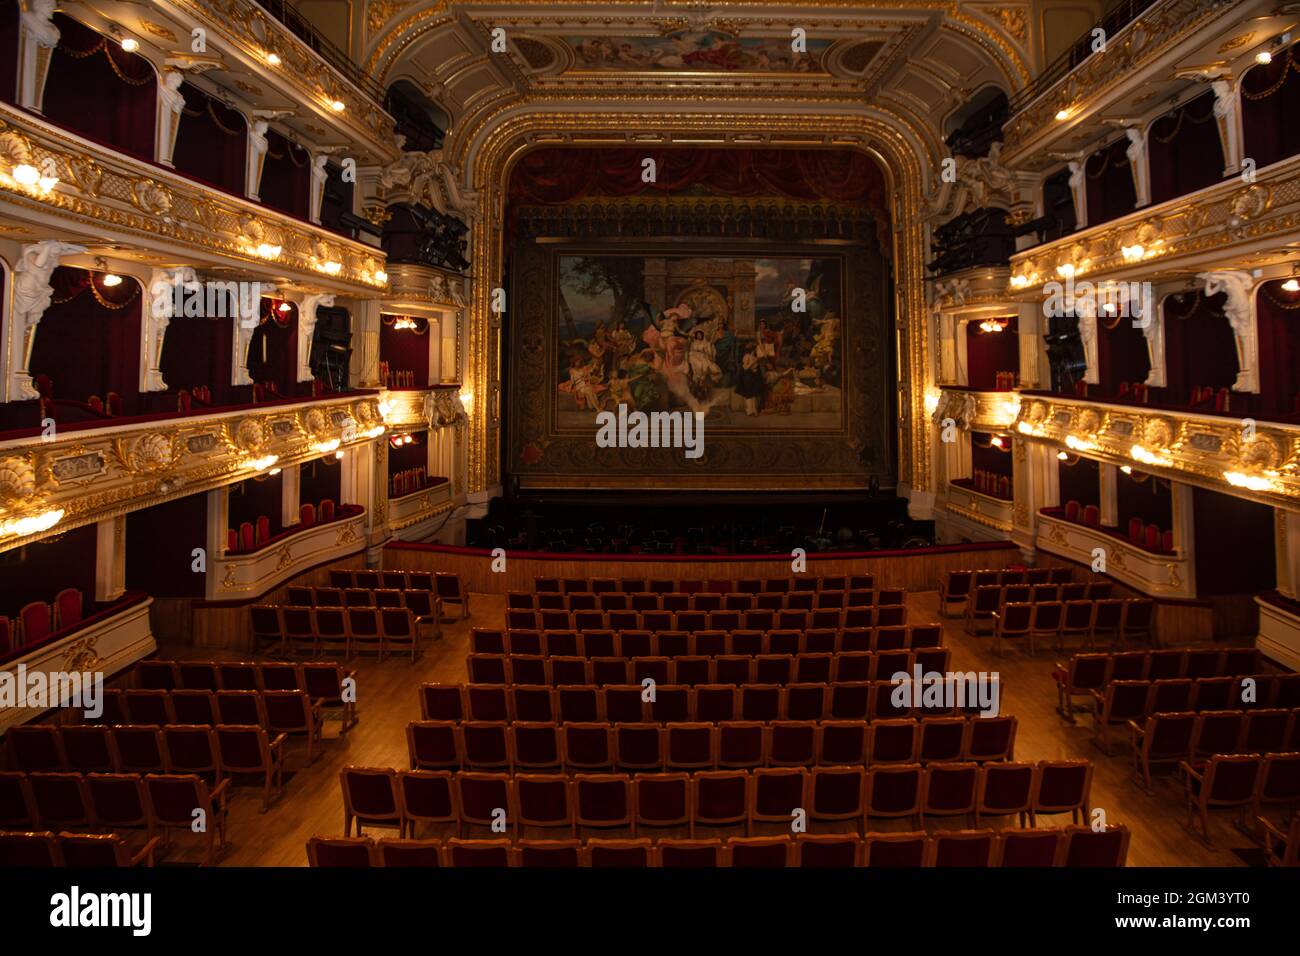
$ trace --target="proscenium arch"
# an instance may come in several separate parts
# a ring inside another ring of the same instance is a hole
[[[924,291],[925,234],[919,223],[923,189],[934,157],[912,132],[876,116],[755,111],[707,112],[695,101],[688,111],[594,114],[575,109],[555,110],[556,104],[516,104],[485,119],[474,131],[462,128],[455,152],[463,154],[467,180],[478,193],[478,227],[473,231],[472,288],[467,310],[466,383],[475,396],[470,412],[468,493],[485,496],[499,486],[500,394],[499,318],[490,311],[492,290],[502,284],[504,187],[514,163],[529,149],[579,142],[583,145],[629,145],[628,134],[656,130],[658,147],[710,138],[709,146],[752,145],[748,137],[770,134],[769,146],[831,147],[860,149],[880,166],[890,192],[894,263],[899,432],[899,486],[905,491],[933,492],[933,481],[923,395],[935,379]],[[734,133],[748,138],[734,143]]]

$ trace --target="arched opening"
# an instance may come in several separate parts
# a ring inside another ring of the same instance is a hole
[[[179,88],[186,101],[180,118],[173,158],[173,163],[177,171],[239,197],[244,194],[246,182],[248,124],[245,116],[187,81]]]

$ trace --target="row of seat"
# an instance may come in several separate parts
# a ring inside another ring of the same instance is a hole
[[[455,604],[459,606],[461,619],[470,616],[469,600],[470,596],[457,574],[450,572],[350,569],[330,569],[329,574],[330,586],[337,589],[361,588],[371,590],[382,589],[417,590],[434,593],[444,604]]]
[[[135,685],[142,689],[167,690],[305,690],[312,699],[336,700],[341,696],[345,681],[355,678],[355,672],[335,662],[296,663],[263,661],[172,660],[160,659],[144,659],[135,665],[132,674]]]
[[[347,766],[341,772],[346,837],[355,822],[359,836],[364,826],[396,828],[402,836],[425,824],[453,824],[463,836],[470,825],[518,835],[521,827],[562,828],[576,836],[578,828],[644,827],[686,827],[743,825],[748,836],[756,822],[808,827],[811,821],[850,821],[863,833],[877,820],[909,818],[919,826],[926,820],[962,817],[978,826],[981,816],[1017,816],[1035,826],[1037,815],[1071,813],[1075,823],[1086,817],[1093,767],[1086,761],[1043,761],[1038,764],[985,765],[968,762],[872,766],[790,767],[739,770],[634,774],[522,774],[412,770]]]
[[[1203,678],[1259,674],[1263,657],[1257,648],[1219,648],[1211,647],[1161,650],[1079,654],[1058,665],[1053,675],[1058,691],[1058,712],[1070,722],[1074,722],[1074,712],[1070,697],[1090,695],[1091,691],[1101,689],[1114,680],[1161,680],[1181,678]],[[1255,695],[1261,706],[1300,706],[1300,674],[1279,674]],[[1276,699],[1269,699],[1268,694],[1281,695]]]
[[[875,575],[870,573],[816,576],[810,575],[762,578],[758,577],[738,578],[680,579],[649,577],[562,577],[540,576],[534,578],[534,591],[540,593],[566,593],[583,592],[602,593],[612,591],[697,594],[702,593],[726,594],[740,592],[753,594],[829,590],[868,590],[876,588]]]
[[[1241,753],[1282,754],[1300,750],[1300,710],[1266,709],[1244,713],[1240,711],[1183,712],[1161,712],[1126,721],[1135,772],[1150,793],[1152,765],[1206,759],[1216,755]],[[1300,763],[1293,763],[1294,786],[1300,789]]]
[[[212,787],[198,774],[132,773],[91,773],[85,774],[0,772],[0,827],[7,830],[66,829],[124,830],[144,829],[150,839],[161,833],[165,843],[173,829],[191,833],[198,810],[204,812],[206,844],[205,862],[211,865],[225,840],[231,782],[228,777]]]
[[[406,590],[390,588],[345,588],[300,586],[295,585],[285,588],[285,599],[280,605],[303,607],[409,608],[419,617],[438,622],[442,617],[442,602],[440,597],[429,591],[412,589]]]
[[[16,618],[12,619],[6,615],[0,615],[0,657],[42,641],[53,632],[75,626],[83,619],[83,596],[81,591],[75,588],[67,588],[58,592],[52,603],[41,601],[29,602],[20,609]]]
[[[308,864],[314,867],[693,867],[1016,867],[1122,867],[1126,863],[1130,834],[1124,825],[1112,825],[1100,830],[1070,824],[1063,828],[940,831],[932,835],[923,832],[854,834],[806,834],[720,839],[588,839],[584,840],[432,839],[311,838],[307,845]]]
[[[270,645],[272,652],[284,656],[302,654],[312,657],[342,654],[346,659],[364,653],[374,653],[380,662],[390,654],[405,651],[413,661],[421,654],[422,627],[432,625],[439,636],[437,610],[419,617],[410,607],[316,607],[254,605],[250,611],[253,637],[258,646]],[[407,597],[421,592],[404,592]]]
[[[1098,744],[1107,754],[1111,752],[1108,730],[1117,727],[1126,727],[1133,722],[1142,723],[1147,717],[1158,714],[1191,714],[1200,718],[1196,736],[1207,735],[1202,745],[1194,751],[1199,754],[1292,749],[1300,749],[1300,708],[1262,708],[1247,710],[1232,702],[1220,700],[1216,692],[1213,699],[1199,699],[1199,687],[1189,693],[1183,685],[1189,682],[1185,680],[1153,682],[1148,689],[1139,686],[1148,682],[1118,682],[1109,686],[1105,692],[1094,691],[1094,732]],[[1195,683],[1236,681],[1236,678],[1215,678]],[[1195,707],[1197,703],[1219,706]]]
[[[765,722],[777,720],[875,720],[984,714],[1001,699],[1001,684],[993,683],[978,689],[957,685],[929,695],[908,684],[863,681],[847,683],[770,685],[656,685],[652,697],[643,685],[574,685],[555,688],[529,685],[423,684],[419,689],[422,719],[507,721],[536,719],[566,722],[694,722],[715,723],[737,719]]]
[[[951,652],[946,647],[915,651],[847,652],[839,654],[764,654],[756,656],[722,655],[715,657],[643,657],[623,658],[545,657],[538,655],[469,655],[467,663],[470,683],[562,686],[576,684],[617,685],[652,681],[665,684],[753,684],[824,683],[881,680],[893,680],[900,672],[911,676],[917,666],[926,674],[947,672]]]
[[[218,706],[221,719],[189,722],[178,720],[149,723],[80,724],[59,725],[39,724],[12,728],[7,735],[10,766],[20,771],[149,772],[191,771],[199,765],[179,762],[181,752],[193,754],[200,731],[206,740],[214,727],[232,727],[259,731],[263,737],[305,736],[310,764],[321,741],[322,718],[320,708],[292,699],[267,699],[257,697],[255,691],[218,692],[239,695],[238,706],[232,706],[230,698],[224,698]],[[212,694],[211,692],[179,692],[175,694]],[[142,691],[141,694],[167,694],[161,691]]]
[[[270,518],[264,514],[256,518],[255,522],[244,521],[236,528],[228,528],[227,549],[228,553],[239,553],[252,551],[269,543],[273,537]],[[318,521],[322,523],[332,522],[336,515],[336,505],[332,498],[320,500],[319,506],[310,502],[302,503],[299,510],[298,529],[314,526]],[[344,510],[350,506],[343,505]]]
[[[1123,644],[1139,640],[1158,646],[1155,628],[1155,601],[1144,598],[1033,602],[1023,601],[1008,602],[1004,599],[1005,589],[1000,587],[978,588],[967,607],[966,629],[970,634],[991,633],[999,641],[1012,637],[1027,637],[1033,652],[1032,639],[1052,639],[1059,651],[1065,638],[1077,637],[1089,648],[1099,641]]]
[[[941,647],[943,639],[941,624],[842,629],[694,631],[592,630],[470,629],[470,654],[514,654],[550,656],[602,657],[699,656],[865,652]]]
[[[117,834],[94,834],[63,832],[22,832],[0,831],[0,867],[42,868],[46,867],[117,868],[140,866],[153,866],[160,843],[159,838],[151,838],[142,848],[134,849]]]
[[[44,780],[65,779],[84,773],[147,773],[198,774],[218,782],[226,776],[255,773],[263,780],[263,813],[269,806],[273,793],[279,793],[283,781],[285,733],[277,733],[273,739],[261,726],[219,724],[215,726],[196,725],[88,727],[85,733],[62,734],[50,741],[58,748],[59,767],[35,769],[24,761],[17,761],[16,772],[29,773]],[[66,820],[41,818],[41,825],[73,825]],[[35,740],[24,747],[34,751]]]
[[[1237,829],[1248,832],[1248,820],[1266,821],[1263,812],[1266,806],[1282,806],[1293,809],[1300,800],[1300,751],[1284,754],[1217,754],[1204,761],[1183,761],[1179,763],[1187,811],[1186,826],[1212,848],[1213,842],[1209,822],[1210,811],[1218,808],[1238,811]]]
[[[1064,585],[1074,583],[1074,574],[1070,568],[1036,568],[1011,567],[1002,569],[953,570],[944,575],[939,581],[940,613],[945,614],[950,610],[965,603],[975,588],[980,586],[1029,584],[1034,585],[1053,583]],[[1086,583],[1110,586],[1110,583],[1092,575]],[[1111,596],[1108,592],[1092,595],[1097,598]]]
[[[680,592],[544,592],[507,591],[507,608],[513,610],[689,610],[709,611],[722,610],[808,610],[830,608],[892,606],[906,604],[906,592],[901,588],[880,589],[801,591],[754,594],[743,592],[726,593],[702,592],[691,594]]]
[[[776,766],[853,765],[974,761],[979,763],[1012,759],[1017,723],[1013,716],[990,718],[930,718],[875,721],[748,721],[648,723],[459,722],[449,721],[419,721],[408,724],[407,737],[412,769],[534,770],[561,769],[572,772],[602,769],[635,770],[687,770],[738,769]]]
[[[676,630],[694,632],[703,630],[840,629],[902,626],[907,623],[907,606],[896,606],[814,610],[684,611],[585,610],[577,611],[551,610],[506,610],[506,624],[509,629],[569,630],[646,630],[653,631]]]

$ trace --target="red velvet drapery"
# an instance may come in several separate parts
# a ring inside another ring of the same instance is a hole
[[[1222,310],[1226,295],[1220,293],[1208,298],[1198,292],[1186,295],[1182,302],[1175,296],[1166,297],[1161,308],[1161,318],[1164,322],[1167,375],[1166,394],[1169,405],[1191,405],[1191,390],[1195,387],[1230,388],[1236,378],[1238,368],[1235,341],[1231,328]],[[1245,401],[1245,397],[1233,395],[1234,402]]]
[[[980,329],[978,322],[971,322],[966,325],[967,345],[967,377],[969,387],[977,389],[993,389],[998,387],[997,374],[1001,372],[1019,373],[1019,348],[1017,330],[1017,317],[1011,316],[999,320],[1007,323],[1001,332],[985,332]]]
[[[1222,147],[1214,112],[1215,94],[1207,92],[1151,124],[1148,137],[1151,202],[1157,203],[1192,192],[1219,181],[1222,177],[1224,164]]]
[[[1287,293],[1281,286],[1285,280],[1276,280],[1261,286],[1257,293],[1257,314],[1260,372],[1260,413],[1285,420],[1300,421],[1300,293]]]
[[[244,195],[247,157],[247,121],[239,111],[229,108],[194,85],[187,82],[182,84],[180,90],[186,101],[180,120],[172,162],[178,172],[237,196]]]
[[[1099,394],[1103,397],[1118,397],[1121,383],[1126,383],[1130,386],[1145,382],[1150,372],[1149,350],[1142,330],[1134,327],[1134,319],[1122,315],[1111,319],[1103,316],[1098,319]]]
[[[1244,74],[1241,82],[1243,137],[1244,155],[1254,160],[1258,169],[1300,152],[1300,128],[1294,120],[1300,113],[1300,65],[1296,56],[1296,47],[1292,46],[1284,52],[1275,54],[1271,63],[1254,67]]]
[[[139,395],[139,343],[142,303],[141,288],[135,280],[125,276],[117,286],[104,285],[105,274],[71,267],[59,267],[51,274],[52,300],[37,328],[29,370],[34,378],[46,376],[52,384],[52,398],[82,403],[94,395],[107,405],[110,391],[121,397],[121,415],[136,412]]]
[[[397,330],[394,326],[400,315],[382,315],[380,334],[380,361],[386,364],[389,372],[408,372],[416,387],[427,387],[429,376],[429,354],[430,344],[427,319],[415,317],[416,329]],[[391,383],[393,387],[401,387],[398,379],[394,378]]]
[[[56,13],[53,21],[60,31],[60,40],[53,53],[43,96],[42,111],[47,118],[77,133],[114,149],[152,161],[154,157],[154,138],[157,104],[157,78],[147,58],[122,50],[117,43],[62,13]]]
[[[0,4],[0,61],[16,65],[18,60],[19,16],[19,5],[17,0],[3,0]],[[13,66],[0,71],[0,100],[11,103],[16,99],[17,66]]]
[[[287,397],[310,391],[310,383],[297,384],[297,362],[298,310],[295,304],[263,296],[260,307],[260,321],[251,338],[247,360],[249,374],[254,383],[274,383],[279,395]],[[288,305],[289,309],[281,309],[281,305]]]
[[[311,171],[311,158],[309,152],[271,129],[267,132],[268,150],[264,160],[261,183],[258,192],[263,204],[305,221],[309,217]]]
[[[1093,153],[1085,163],[1088,227],[1095,226],[1131,212],[1136,206],[1136,191],[1127,155],[1128,141],[1126,137],[1122,138]]]
[[[1066,460],[1057,460],[1059,497],[1062,508],[1070,501],[1077,501],[1081,506],[1100,505],[1099,463],[1094,459],[1080,458],[1068,455]]]

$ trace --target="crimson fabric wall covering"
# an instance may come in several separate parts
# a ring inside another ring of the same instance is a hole
[[[1099,392],[1103,397],[1117,397],[1121,383],[1144,383],[1150,372],[1149,350],[1142,330],[1134,327],[1134,319],[1122,316],[1110,320],[1103,316],[1098,319]]]
[[[383,314],[380,331],[380,361],[388,363],[390,371],[412,371],[415,387],[425,387],[429,382],[429,356],[430,342],[428,320],[416,317],[417,329],[396,330],[393,325],[399,316]]]
[[[1224,158],[1214,110],[1215,94],[1209,91],[1153,122],[1149,128],[1147,146],[1149,164],[1151,200],[1153,204],[1195,191],[1219,181],[1223,177]]]
[[[310,211],[311,157],[309,152],[273,130],[267,130],[268,150],[265,156],[261,181],[258,193],[263,204],[302,220],[308,220]]]
[[[331,455],[303,463],[300,467],[300,487],[299,504],[309,503],[318,506],[321,500],[330,499],[337,505],[341,504],[341,480],[342,462]]]
[[[1263,284],[1257,292],[1257,315],[1261,392],[1259,397],[1261,414],[1292,421],[1300,419],[1300,293],[1288,293],[1281,288],[1284,279]]]
[[[1191,391],[1194,387],[1231,388],[1238,370],[1234,335],[1221,307],[1226,298],[1222,292],[1208,298],[1198,292],[1185,295],[1181,300],[1176,296],[1167,296],[1162,304],[1161,314],[1165,323],[1165,348],[1167,371],[1167,393],[1169,404],[1184,405],[1190,402]]]
[[[247,121],[239,111],[230,108],[187,81],[179,88],[186,101],[180,120],[173,156],[173,163],[177,171],[234,195],[243,196],[245,191],[247,152]]]
[[[1162,531],[1172,528],[1172,498],[1168,483],[1147,474],[1135,471],[1130,476],[1117,469],[1117,507],[1118,527],[1126,534],[1130,518],[1137,517],[1145,524],[1156,524]]]
[[[37,327],[30,366],[32,376],[46,375],[53,381],[53,398],[83,403],[92,395],[106,402],[110,391],[121,396],[123,414],[131,414],[137,409],[139,394],[139,342],[143,301],[140,285],[128,276],[116,287],[103,285],[104,274],[61,265],[51,274],[52,302]]]
[[[976,389],[995,389],[997,372],[1017,373],[1019,368],[1019,350],[1017,330],[1017,318],[1013,316],[1000,320],[1008,322],[1002,332],[982,332],[977,321],[966,324],[967,348],[967,375],[969,387]]]
[[[109,148],[153,161],[157,97],[156,90],[157,78],[147,58],[123,51],[117,43],[62,13],[55,13],[53,21],[60,31],[60,40],[52,55],[42,103],[42,113],[50,120]],[[3,60],[12,73],[16,60]]]
[[[19,5],[17,0],[3,0],[0,4],[0,61],[12,65],[0,71],[0,99],[11,104],[16,100],[16,90],[19,32]]]
[[[200,597],[204,596],[205,574],[193,571],[193,549],[207,547],[207,494],[195,494],[129,513],[126,520],[126,585],[128,589],[143,591],[157,597]],[[209,562],[215,556],[208,554]]]
[[[1070,500],[1079,502],[1081,506],[1100,505],[1099,465],[1097,461],[1084,458],[1072,459],[1065,461],[1057,460],[1058,472],[1059,500],[1062,507]]]
[[[260,321],[250,340],[247,365],[250,377],[256,383],[274,383],[280,396],[289,397],[301,393],[310,395],[310,383],[297,383],[297,327],[298,310],[295,304],[262,297],[260,309]],[[290,306],[286,312],[279,309],[282,303]]]
[[[213,405],[235,404],[239,401],[231,384],[232,372],[233,324],[236,320],[233,316],[215,317],[176,316],[172,318],[166,330],[160,364],[164,379],[172,391],[204,386],[211,390]]]
[[[1275,54],[1270,64],[1255,66],[1243,75],[1241,83],[1243,138],[1243,155],[1254,160],[1258,169],[1300,152],[1300,127],[1295,120],[1300,114],[1300,65],[1296,59],[1296,48],[1292,46],[1284,52]]]
[[[422,432],[411,433],[414,441],[398,448],[389,447],[389,478],[402,471],[419,467],[427,467],[427,432]]]
[[[1273,509],[1268,506],[1193,486],[1196,589],[1199,597],[1219,595],[1257,593],[1276,587]]]
[[[991,472],[1011,478],[1012,472],[1011,438],[1005,438],[1006,451],[990,445],[991,434],[980,432],[972,432],[972,468]]]
[[[1088,227],[1093,227],[1133,211],[1136,204],[1136,192],[1129,161],[1126,153],[1129,143],[1126,137],[1121,138],[1092,154],[1085,163],[1087,210]]]
[[[273,475],[267,474],[229,486],[228,511],[228,526],[237,530],[241,523],[246,521],[256,526],[258,516],[264,515],[269,519],[272,534],[278,533],[283,527],[281,516],[282,504],[283,472]]]
[[[83,592],[83,608],[94,604],[97,526],[92,524],[0,554],[0,614],[13,617],[25,604],[38,600],[50,602],[59,591],[66,588],[77,588]]]

